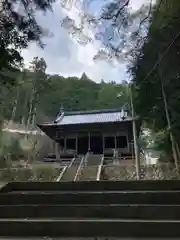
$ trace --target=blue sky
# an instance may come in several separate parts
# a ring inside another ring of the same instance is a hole
[[[75,40],[71,38],[67,31],[60,26],[60,22],[67,13],[64,9],[62,9],[58,0],[53,6],[53,12],[50,12],[45,15],[38,14],[37,19],[41,26],[48,30],[52,36],[48,38],[43,39],[43,41],[46,45],[43,50],[39,48],[36,44],[30,44],[29,48],[23,51],[23,55],[25,60],[26,65],[31,61],[34,56],[42,57],[46,60],[48,68],[47,67],[47,72],[51,74],[57,74],[65,76],[80,76],[84,72],[93,80],[97,82],[101,81],[102,78],[106,81],[113,81],[120,82],[127,79],[126,70],[126,63],[116,64],[114,67],[106,62],[94,62],[93,57],[99,48],[99,44],[95,42],[90,43],[85,46],[79,45]],[[132,9],[136,10],[145,2],[148,0],[131,0]],[[76,16],[73,8],[70,12],[71,16]]]

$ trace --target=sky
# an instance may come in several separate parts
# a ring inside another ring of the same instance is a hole
[[[36,56],[44,58],[47,64],[47,73],[52,74],[58,74],[66,77],[71,76],[81,76],[84,71],[87,74],[89,78],[96,82],[100,82],[102,78],[105,82],[112,81],[120,82],[127,79],[126,68],[126,63],[119,63],[114,66],[111,65],[105,61],[99,61],[94,62],[93,57],[99,48],[99,44],[97,43],[91,42],[84,46],[78,44],[76,40],[71,37],[68,33],[67,30],[61,27],[60,23],[63,18],[67,13],[64,9],[62,9],[58,0],[53,6],[53,12],[48,12],[46,15],[38,13],[37,20],[39,24],[50,32],[50,36],[43,39],[44,44],[45,42],[45,48],[41,49],[37,44],[33,43],[29,45],[28,49],[23,50],[22,54],[24,58],[25,63],[26,67],[32,59]],[[146,0],[131,0],[131,6],[133,10],[137,10]],[[76,16],[73,9],[70,11],[71,16]]]

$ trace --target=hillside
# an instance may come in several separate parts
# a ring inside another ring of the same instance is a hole
[[[36,73],[25,71],[18,74],[17,79],[18,84],[13,87],[11,91],[8,91],[1,104],[3,105],[3,113],[4,119],[13,121],[14,122],[23,123],[28,125],[32,123],[34,124],[38,122],[53,120],[62,106],[66,110],[86,110],[106,108],[116,108],[128,104],[128,89],[126,84],[117,84],[113,82],[109,83],[102,82],[100,83],[96,83],[91,80],[84,74],[80,77],[82,78],[72,77],[65,78],[57,75],[44,75],[43,78]],[[120,95],[120,97],[116,96]]]

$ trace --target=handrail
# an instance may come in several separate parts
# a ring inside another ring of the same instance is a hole
[[[104,155],[102,155],[101,161],[98,167],[97,178],[96,176],[96,181],[100,181],[100,178],[103,165],[104,159]]]
[[[83,156],[81,160],[76,173],[73,181],[76,181],[77,179],[77,177],[81,168],[82,165],[85,158],[85,156]]]
[[[70,163],[68,167],[69,169],[71,167],[74,162],[76,158],[75,156]]]
[[[55,160],[57,159],[53,158],[44,157],[43,160],[43,162],[46,162],[44,163],[49,162],[56,162],[56,163],[60,162],[60,160]],[[61,161],[68,161],[70,158],[62,158]]]
[[[69,165],[68,166],[64,166],[62,171],[56,181],[59,182],[64,175],[67,170],[67,169],[71,167],[76,158],[74,157],[71,161]]]
[[[114,159],[118,158],[118,153],[119,155],[118,149],[114,148],[116,149],[113,149],[113,157]]]
[[[89,151],[85,156],[83,156],[77,170],[76,174],[74,178],[74,181],[76,181],[82,166],[83,166],[83,164],[86,160],[89,155]]]
[[[59,182],[63,176],[65,172],[68,167],[66,166],[64,167],[63,168],[63,169],[60,174],[56,181]]]
[[[10,168],[12,167],[0,168],[0,171],[11,170],[33,170],[34,167],[32,166],[24,166],[22,167],[14,167]]]

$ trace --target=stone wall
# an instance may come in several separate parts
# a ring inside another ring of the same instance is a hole
[[[155,165],[141,165],[141,179],[148,180],[163,180],[180,179],[180,175],[176,169],[175,168],[173,164],[159,164]],[[119,165],[121,166],[115,165],[106,165],[108,166],[103,166],[101,177],[102,180],[131,180],[136,179],[136,172],[135,165],[123,165],[125,166]]]
[[[53,166],[42,164],[41,165],[33,167],[34,168],[12,168],[0,169],[0,182],[19,181],[56,181],[62,169],[53,167]]]

